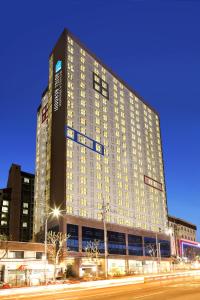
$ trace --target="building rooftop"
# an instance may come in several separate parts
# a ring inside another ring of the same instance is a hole
[[[131,92],[140,100],[153,111],[154,111],[159,118],[159,113],[151,106],[131,87],[122,79],[114,72],[111,68],[104,64],[104,62],[99,58],[90,50],[76,37],[66,28],[65,28],[62,33],[57,42],[64,36],[65,36],[69,35],[77,44],[91,56],[100,64],[113,76],[120,82]],[[51,52],[50,55],[52,54],[56,46],[55,46]]]
[[[168,220],[171,222],[185,226],[186,226],[194,230],[197,230],[197,226],[194,224],[180,218],[179,218],[172,216],[168,215]]]

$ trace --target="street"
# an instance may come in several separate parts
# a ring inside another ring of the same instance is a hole
[[[5,300],[18,300],[16,299],[28,300],[32,299],[37,300],[43,299],[44,300],[77,300],[81,299],[88,300],[100,300],[98,299],[109,300],[113,299],[120,300],[132,300],[136,299],[159,300],[200,300],[200,277],[192,277],[194,278],[176,279],[142,284],[128,285],[119,286],[102,288],[75,288],[71,287],[61,291],[33,292],[30,294],[22,295],[8,295],[0,296],[0,299]]]

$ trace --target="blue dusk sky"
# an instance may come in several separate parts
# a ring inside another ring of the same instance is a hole
[[[41,94],[47,85],[48,77],[48,57],[57,39],[65,27],[69,28],[80,40],[131,86],[152,106],[160,113],[168,204],[169,213],[194,223],[200,228],[200,82],[200,1],[146,0],[104,0],[24,1],[8,1],[1,2],[0,17],[0,56],[1,60],[0,85],[0,187],[6,187],[8,171],[12,162],[22,165],[23,171],[34,172],[35,164],[36,111],[40,102]]]

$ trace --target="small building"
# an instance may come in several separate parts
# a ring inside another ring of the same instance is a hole
[[[10,240],[21,241],[26,242],[32,240],[33,234],[33,220],[34,198],[34,183],[35,175],[21,170],[21,166],[16,164],[12,164],[10,168],[8,177],[7,188],[0,189],[0,212],[1,210],[0,219],[0,233],[6,235]]]
[[[0,280],[6,282],[7,282],[13,286],[30,285],[39,284],[40,282],[44,282],[45,268],[47,269],[47,273],[49,273],[49,265],[45,263],[44,244],[40,243],[15,242],[12,241],[0,241]]]
[[[196,236],[197,226],[185,220],[172,216],[168,215],[169,228],[171,228],[172,232],[172,242],[171,240],[172,248],[172,255],[179,256],[181,256],[180,253],[179,241],[182,240],[192,241],[196,241]]]

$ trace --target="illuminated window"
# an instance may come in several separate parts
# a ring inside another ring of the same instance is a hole
[[[72,179],[72,172],[67,172],[67,179],[73,180]]]
[[[7,225],[7,221],[5,220],[1,220],[1,226],[6,226]]]
[[[8,207],[2,207],[2,212],[8,212]]]
[[[3,200],[3,206],[9,206],[9,201],[5,200]]]
[[[23,222],[22,225],[23,228],[26,228],[27,226],[27,222]]]
[[[85,56],[85,52],[81,47],[80,52],[83,56]]]
[[[80,69],[82,72],[85,72],[85,66],[81,64]]]
[[[83,63],[84,65],[85,61],[85,58],[81,56],[80,60],[82,64]]]
[[[72,157],[72,151],[71,150],[67,150],[67,157],[73,158]]]
[[[72,202],[72,195],[68,194],[67,195],[67,202]]]
[[[80,76],[82,80],[85,80],[85,74],[83,73],[81,73]]]
[[[24,178],[24,183],[30,183],[30,179],[28,178]]]
[[[25,202],[23,204],[23,208],[28,208],[29,204]]]
[[[71,191],[73,190],[73,184],[68,182],[67,185],[67,189]]]
[[[87,204],[87,200],[85,199],[81,199],[80,201],[81,205],[86,206]]]
[[[70,138],[74,139],[74,130],[69,128],[67,128],[67,136]]]
[[[70,213],[68,214],[73,213],[73,208],[71,206],[67,206],[66,209],[67,213]]]
[[[81,209],[80,214],[82,217],[87,217],[87,211],[85,209]]]
[[[23,209],[23,214],[27,215],[28,213],[28,209]]]
[[[86,110],[85,109],[81,109],[80,114],[81,112],[81,115],[85,116],[86,114]]]
[[[80,122],[82,125],[86,125],[86,121],[85,118],[80,118]]]
[[[69,161],[68,159],[67,164],[67,168],[73,169],[72,168],[72,161]]]

